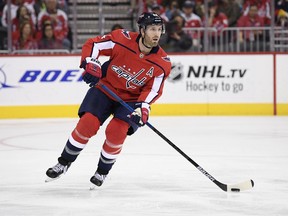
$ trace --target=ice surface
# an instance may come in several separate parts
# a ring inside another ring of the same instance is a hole
[[[150,123],[166,136],[176,145],[219,181],[228,184],[233,184],[250,179],[255,180],[255,187],[251,190],[238,193],[226,193],[221,190],[212,182],[148,127],[141,128],[135,135],[127,138],[122,152],[103,186],[92,191],[89,190],[90,184],[89,180],[96,168],[99,154],[104,138],[104,125],[96,136],[92,138],[77,160],[70,168],[66,175],[56,181],[45,183],[45,171],[51,166],[55,165],[69,135],[78,119],[44,119],[0,120],[0,216],[54,216],[58,215],[85,216],[95,215],[120,216],[156,215],[177,216],[191,215],[204,216],[231,216],[235,215],[288,216],[288,117],[201,117],[150,117]]]

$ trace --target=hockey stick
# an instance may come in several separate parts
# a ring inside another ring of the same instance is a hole
[[[245,190],[247,190],[253,188],[254,184],[253,180],[248,180],[237,184],[231,185],[224,184],[218,181],[203,168],[199,165],[186,154],[171,141],[153,126],[148,122],[145,124],[150,128],[158,135],[163,139],[172,147],[186,159],[196,167],[203,174],[225,192],[239,192]],[[99,87],[100,86],[111,96],[122,105],[130,111],[133,112],[135,110],[126,103],[117,95],[107,87],[104,84],[98,83]]]

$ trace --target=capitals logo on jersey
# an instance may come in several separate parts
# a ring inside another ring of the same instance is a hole
[[[153,76],[154,67],[151,67],[146,74],[146,75],[142,76],[145,71],[143,68],[137,72],[130,73],[130,69],[126,69],[126,67],[124,64],[121,68],[121,66],[112,65],[111,68],[118,76],[119,78],[123,78],[126,79],[126,88],[129,89],[129,88],[136,89],[136,87],[130,84],[133,84],[140,87],[144,85],[146,83],[144,82],[147,78],[146,76],[148,76],[151,77]]]

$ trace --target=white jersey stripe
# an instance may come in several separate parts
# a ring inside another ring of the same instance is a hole
[[[164,74],[161,74],[161,75],[154,78],[154,80],[152,88],[145,101],[145,102],[149,103],[157,96],[159,91],[161,88],[162,83],[164,79]]]
[[[93,49],[91,57],[96,58],[98,58],[99,54],[99,51],[107,49],[113,49],[113,48],[115,45],[115,43],[110,40],[108,41],[96,43],[94,43]]]

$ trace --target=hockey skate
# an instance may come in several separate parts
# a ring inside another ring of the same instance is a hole
[[[70,161],[67,165],[63,165],[59,163],[58,163],[54,166],[50,168],[46,171],[46,175],[49,177],[45,180],[45,182],[49,182],[57,179],[60,178],[61,175],[66,173],[69,168],[71,164],[71,163]]]
[[[93,184],[90,188],[92,191],[95,187],[95,185],[99,187],[102,185],[107,175],[99,174],[97,171],[90,179],[90,182]]]

